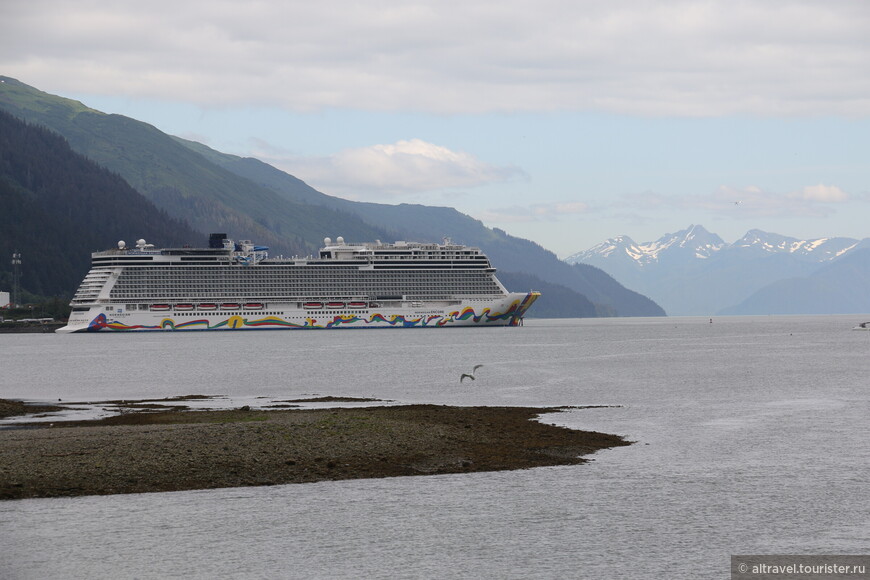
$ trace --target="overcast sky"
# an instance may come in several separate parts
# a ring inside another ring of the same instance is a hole
[[[377,2],[373,1],[116,1],[6,0],[0,21],[0,73],[54,94],[74,98],[94,108],[147,121],[165,132],[200,141],[223,152],[259,158],[296,176],[325,193],[355,200],[452,206],[492,226],[535,241],[563,257],[620,234],[642,243],[697,223],[733,242],[752,227],[800,238],[870,235],[870,3],[864,0],[812,1],[628,1],[538,0]]]

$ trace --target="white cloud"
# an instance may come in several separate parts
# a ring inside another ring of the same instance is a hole
[[[790,195],[799,199],[816,202],[829,203],[835,203],[844,202],[849,200],[849,195],[836,186],[829,186],[822,184],[805,187],[800,191]]]
[[[588,213],[592,210],[587,203],[583,202],[572,201],[570,202],[538,203],[527,206],[521,206],[517,205],[509,207],[493,209],[485,211],[479,216],[481,220],[487,223],[511,223],[541,221],[554,221],[563,216]]]
[[[380,144],[362,148],[344,150],[327,157],[306,157],[279,159],[266,155],[260,156],[323,191],[353,198],[364,197],[368,199],[460,188],[467,188],[521,178],[525,175],[519,168],[498,166],[486,163],[470,154],[456,151],[418,139],[409,139],[390,144]]]
[[[832,206],[852,201],[861,201],[865,198],[850,196],[837,186],[820,184],[786,192],[769,191],[755,185],[737,188],[724,185],[707,195],[670,194],[657,192],[647,192],[622,195],[614,201],[605,203],[567,202],[537,203],[524,206],[516,205],[509,207],[488,210],[478,217],[487,223],[515,223],[557,220],[574,215],[598,216],[633,223],[652,220],[651,215],[670,214],[675,212],[704,213],[718,219],[800,218],[830,216],[837,210]]]
[[[538,219],[528,207],[515,206],[511,207],[487,210],[476,216],[485,223],[490,224],[499,224],[520,223],[538,221]]]
[[[569,214],[584,213],[589,210],[589,205],[584,202],[558,202],[551,205],[553,212],[559,214]]]
[[[0,30],[4,43],[0,64],[3,73],[52,92],[124,95],[211,105],[273,105],[303,111],[331,108],[466,113],[497,111],[591,110],[641,115],[714,116],[731,114],[867,116],[870,112],[870,76],[865,73],[870,57],[870,4],[864,0],[759,2],[755,0],[668,1],[628,0],[616,3],[563,0],[408,1],[402,2],[340,0],[324,3],[232,2],[228,0],[79,2],[55,0],[13,0],[5,5]]]
[[[722,186],[709,195],[677,195],[654,193],[630,194],[622,197],[616,206],[623,209],[636,210],[695,210],[704,210],[718,217],[730,217],[736,219],[771,217],[822,217],[830,215],[835,211],[831,204],[844,203],[853,199],[837,186],[819,184],[805,187],[797,191],[785,192],[768,191],[754,185],[738,188]]]

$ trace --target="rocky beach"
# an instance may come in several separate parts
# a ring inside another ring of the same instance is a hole
[[[332,480],[489,471],[576,464],[587,461],[582,457],[602,449],[629,444],[620,436],[550,426],[535,420],[540,414],[558,412],[558,408],[484,407],[455,407],[432,405],[408,405],[296,410],[136,411],[92,421],[17,424],[0,430],[0,499],[14,499],[170,491],[311,482]],[[0,400],[0,416],[51,410],[28,407],[19,402]]]

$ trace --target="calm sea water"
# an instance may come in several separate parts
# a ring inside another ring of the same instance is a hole
[[[5,578],[658,578],[687,579],[728,577],[730,554],[870,554],[870,497],[868,493],[870,333],[850,330],[862,317],[735,317],[650,319],[530,320],[521,328],[100,335],[0,335],[0,397],[36,400],[73,400],[166,397],[189,394],[215,394],[237,399],[338,395],[457,405],[613,405],[546,415],[542,421],[626,435],[635,445],[597,453],[587,465],[480,474],[399,478],[191,492],[0,502],[0,577]],[[473,384],[457,380],[475,364],[483,364]]]

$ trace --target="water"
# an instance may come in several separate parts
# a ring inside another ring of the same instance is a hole
[[[189,394],[225,395],[229,400],[337,395],[456,405],[613,405],[545,415],[542,421],[626,435],[635,445],[600,452],[586,465],[507,472],[366,480],[226,490],[0,502],[0,578],[529,578],[727,578],[730,553],[870,554],[870,500],[867,493],[870,333],[849,330],[861,317],[735,317],[654,319],[528,320],[523,328],[106,335],[1,335],[0,397],[47,401],[166,397]],[[475,382],[459,384],[459,375],[482,363]]]

